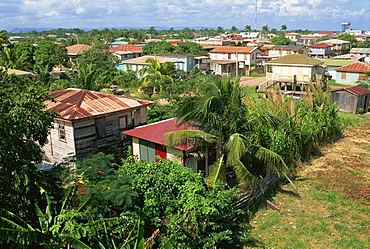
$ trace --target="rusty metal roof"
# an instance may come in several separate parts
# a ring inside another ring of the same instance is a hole
[[[175,118],[165,120],[161,121],[147,125],[142,126],[129,130],[123,132],[124,134],[151,142],[162,145],[165,145],[165,133],[174,131],[187,130],[198,130],[197,128],[190,126],[186,124],[177,125],[176,123],[177,119]],[[178,145],[173,147],[182,150],[187,150],[195,146],[192,144],[184,144],[186,143]]]
[[[357,62],[352,64],[351,64],[336,68],[334,69],[337,71],[357,72],[365,72],[370,71],[370,64],[365,63],[361,62]]]
[[[258,48],[254,47],[247,47],[229,46],[219,46],[210,51],[210,53],[237,53],[235,52],[242,53],[247,53],[247,54],[252,52]]]
[[[342,91],[346,91],[358,96],[367,95],[365,94],[370,94],[370,90],[359,85],[355,85],[353,86],[347,87],[340,89],[333,90],[330,92]]]
[[[68,89],[61,90],[50,93],[50,94],[54,99],[54,101],[47,101],[43,102],[47,105],[47,110],[54,110],[60,114],[59,118],[69,120],[73,120],[82,119],[95,116],[110,114],[132,109],[136,109],[145,106],[152,105],[151,101],[142,100],[104,93],[81,89],[68,88]]]
[[[183,62],[178,60],[166,58],[158,56],[152,56],[146,55],[148,56],[143,56],[135,58],[122,61],[121,63],[126,64],[150,64],[146,61],[150,58],[156,58],[161,64],[166,62],[179,63],[185,63]]]

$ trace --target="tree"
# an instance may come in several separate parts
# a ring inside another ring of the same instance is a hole
[[[281,30],[282,31],[286,31],[287,30],[287,26],[288,25],[285,24],[281,25],[280,31]]]
[[[246,30],[244,31],[251,31],[251,25],[246,25],[244,29]]]
[[[20,65],[16,67],[17,69],[26,70],[28,70],[27,71],[32,69],[35,63],[34,55],[36,48],[33,44],[26,42],[21,42],[23,43],[14,44],[14,48],[16,56],[20,58]]]
[[[289,45],[293,44],[293,41],[288,38],[284,36],[275,36],[270,39],[271,43],[275,45]]]
[[[216,30],[217,33],[219,34],[223,34],[225,31],[223,27],[222,26],[218,26]]]
[[[169,62],[162,63],[155,57],[153,58],[148,58],[145,62],[149,64],[145,68],[141,69],[139,74],[143,77],[137,81],[142,86],[140,86],[143,90],[147,91],[148,95],[150,96],[158,90],[165,90],[166,86],[172,84],[174,81],[170,75],[175,73],[175,67],[173,63]]]
[[[159,54],[164,53],[172,53],[175,51],[176,47],[165,41],[159,41],[157,42],[150,42],[146,45],[143,48],[143,55]]]
[[[263,27],[262,25],[262,31],[266,32],[267,34],[270,28],[268,25],[264,25]]]
[[[230,30],[229,31],[230,33],[234,33],[238,31],[238,28],[236,26],[232,26]]]
[[[186,42],[182,42],[178,43],[173,53],[178,54],[182,54],[199,55],[207,55],[207,53],[203,51],[202,47],[199,43],[188,41],[184,41]]]
[[[13,69],[18,69],[21,67],[22,57],[23,56],[19,56],[16,54],[14,49],[9,47],[4,47],[0,52],[0,58],[1,58],[0,62],[0,66],[1,66],[8,69],[8,68]]]
[[[34,219],[34,200],[40,200],[40,196],[36,190],[41,186],[50,188],[48,179],[43,172],[36,171],[35,164],[41,162],[43,153],[41,149],[46,142],[48,134],[52,121],[58,114],[44,111],[46,107],[42,101],[51,99],[46,88],[45,90],[42,85],[38,84],[27,77],[22,76],[8,75],[4,72],[0,72],[0,127],[3,127],[0,131],[0,193],[0,208],[4,208],[10,211],[30,220]]]
[[[72,71],[68,73],[68,76],[71,80],[77,87],[81,89],[94,90],[99,90],[96,85],[96,80],[98,76],[97,71],[92,68],[94,67],[90,64],[77,63],[76,71]]]
[[[238,244],[243,243],[246,237],[248,224],[244,211],[234,207],[237,189],[223,189],[225,185],[219,184],[208,186],[201,174],[194,173],[191,169],[167,160],[161,160],[157,163],[149,163],[145,161],[132,162],[132,158],[124,161],[119,170],[123,173],[132,177],[132,187],[138,195],[134,200],[133,207],[141,212],[141,219],[145,224],[144,236],[149,238],[155,231],[159,232],[155,239],[155,244],[159,248],[236,248]]]
[[[220,151],[220,158],[214,168],[214,170],[209,178],[210,183],[214,183],[218,180],[226,181],[226,172],[227,168],[232,168],[240,182],[248,182],[253,176],[251,171],[255,165],[253,162],[263,162],[264,168],[258,170],[265,173],[267,168],[273,168],[273,171],[280,172],[284,172],[285,165],[280,156],[273,152],[265,148],[256,145],[250,144],[248,137],[253,131],[255,126],[275,126],[279,121],[278,117],[270,115],[253,116],[253,113],[249,113],[243,101],[245,95],[245,91],[240,85],[238,79],[226,78],[213,76],[199,88],[198,94],[191,100],[184,103],[177,112],[177,116],[180,121],[197,126],[202,131],[181,131],[169,133],[166,139],[167,143],[172,146],[184,141],[192,143],[201,147],[216,146]],[[247,163],[246,158],[252,162],[252,164]]]
[[[346,41],[349,41],[353,47],[354,46],[357,44],[357,40],[356,39],[353,35],[347,34],[342,34],[338,36],[338,39]]]
[[[54,66],[57,66],[62,65],[66,66],[68,62],[67,51],[65,47],[61,46],[49,41],[43,40],[41,40],[36,47],[35,54],[34,53],[35,59],[35,66],[47,67],[49,72],[51,71]]]

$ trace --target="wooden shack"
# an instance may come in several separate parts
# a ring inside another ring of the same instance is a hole
[[[345,111],[351,113],[359,113],[368,112],[370,96],[370,90],[359,85],[347,87],[341,89],[331,90],[331,103],[337,102],[340,106],[340,110]]]
[[[118,158],[124,156],[126,147],[132,143],[121,132],[147,123],[147,107],[153,103],[150,101],[142,100],[87,90],[71,88],[53,92],[50,94],[54,99],[54,101],[45,101],[48,110],[54,110],[59,113],[59,117],[56,118],[48,138],[48,142],[43,148],[45,155],[45,160],[51,162],[61,162],[66,157],[74,155],[82,155],[91,156],[99,152],[103,152],[107,154],[113,154]]]

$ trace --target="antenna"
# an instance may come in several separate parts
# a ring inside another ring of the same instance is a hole
[[[255,16],[254,20],[255,30],[257,30],[257,9],[258,11],[257,6],[257,0],[255,2]]]

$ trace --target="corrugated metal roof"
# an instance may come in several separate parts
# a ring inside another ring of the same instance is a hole
[[[138,53],[142,53],[142,47],[136,46],[137,45],[127,44],[122,44],[122,45],[115,47],[109,49],[110,52],[125,52]]]
[[[165,133],[170,132],[184,130],[198,130],[197,128],[184,124],[178,126],[176,123],[177,119],[175,118],[165,120],[161,121],[147,125],[142,126],[129,130],[122,132],[125,134],[134,137],[152,142],[161,145],[165,145]],[[195,146],[192,144],[181,144],[173,147],[182,150],[187,150]]]
[[[252,51],[258,48],[254,47],[246,47],[228,46],[219,46],[210,51],[210,53],[237,53],[235,52],[242,53],[249,53],[254,52]]]
[[[311,45],[308,47],[315,48],[322,48],[333,47],[333,45],[327,44],[314,44],[316,45]]]
[[[365,94],[370,94],[370,90],[359,85],[355,85],[355,86],[346,87],[342,89],[340,89],[332,90],[331,92],[343,91],[344,90],[349,92],[358,96],[367,95]]]
[[[271,49],[274,50],[285,50],[298,51],[304,48],[305,48],[305,46],[295,45],[276,45]]]
[[[357,62],[352,64],[347,65],[337,68],[334,69],[338,71],[355,72],[365,72],[370,71],[370,64],[365,63],[361,62]]]
[[[266,62],[265,64],[286,64],[307,65],[316,65],[323,64],[323,61],[299,54],[288,54],[290,55],[286,55],[277,59]]]
[[[73,46],[66,47],[68,55],[69,54],[74,55],[78,55],[83,53],[83,51],[87,50],[92,48],[92,46],[83,44],[74,44],[76,45],[71,45]]]
[[[53,109],[60,114],[60,118],[68,120],[73,120],[108,114],[141,107],[151,105],[152,101],[141,100],[127,97],[104,93],[81,89],[68,88],[68,89],[61,90],[50,93],[50,94],[54,99],[54,101],[47,101],[43,102],[47,105],[47,110],[51,110]]]

